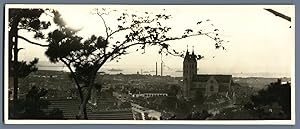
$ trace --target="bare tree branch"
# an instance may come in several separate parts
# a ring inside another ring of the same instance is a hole
[[[288,16],[278,12],[272,9],[266,9],[266,8],[264,9],[270,12],[276,16],[280,17],[290,22],[291,22],[291,17]]]
[[[109,38],[109,33],[108,35],[109,31],[108,33],[108,27],[105,20],[104,19],[102,15],[104,14],[102,13],[101,15],[97,10],[97,15],[102,19],[104,26],[105,26],[107,39]]]
[[[122,28],[114,31],[110,34],[107,36],[110,37],[116,33],[117,33],[121,31],[131,29],[131,27],[124,27],[126,28]]]

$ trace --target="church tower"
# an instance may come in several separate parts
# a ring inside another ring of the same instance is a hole
[[[192,80],[194,75],[197,75],[197,61],[195,53],[194,55],[194,50],[193,50],[191,55],[188,51],[189,50],[187,50],[183,63],[183,81],[184,85],[183,90],[183,96],[186,98],[190,98],[191,96],[190,92],[191,88],[190,90],[192,84]]]

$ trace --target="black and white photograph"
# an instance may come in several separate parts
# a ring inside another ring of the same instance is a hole
[[[218,125],[222,124],[231,125],[240,124],[262,125],[266,124],[283,125],[295,125],[295,5],[150,5],[60,4],[5,4],[4,47],[4,120],[6,124],[154,124],[201,124]]]

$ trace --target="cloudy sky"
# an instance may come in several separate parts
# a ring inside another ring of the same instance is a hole
[[[177,5],[169,6],[143,6],[139,5],[131,6],[126,5],[120,6],[107,6],[102,5],[96,6],[78,6],[80,5],[72,6],[39,6],[34,7],[41,7],[54,8],[60,11],[63,17],[69,25],[75,28],[83,28],[78,34],[86,38],[92,34],[99,35],[105,35],[104,27],[100,17],[91,13],[94,8],[106,8],[117,9],[121,14],[123,10],[128,10],[134,12],[144,12],[146,11],[156,13],[162,12],[172,15],[172,19],[167,22],[168,26],[171,26],[174,35],[182,34],[183,30],[187,28],[192,28],[196,25],[197,21],[210,19],[204,23],[203,30],[210,30],[216,28],[220,29],[220,37],[230,42],[224,44],[227,50],[218,50],[214,49],[214,42],[208,38],[203,36],[176,41],[172,42],[172,47],[181,50],[186,50],[188,44],[190,52],[194,46],[195,53],[203,55],[205,58],[198,62],[199,73],[224,73],[228,74],[233,73],[278,73],[286,75],[290,75],[293,67],[292,63],[294,59],[295,34],[294,17],[294,6],[288,5],[281,6],[277,5],[268,6],[252,5],[243,6],[243,5],[232,5],[182,6]],[[150,71],[155,69],[155,62],[161,63],[161,57],[158,53],[158,48],[147,48],[145,55],[140,52],[134,52],[125,56],[118,62],[113,61],[106,64],[105,68],[133,69],[133,71],[138,71],[141,69]],[[48,65],[48,58],[44,55],[45,49],[32,45],[20,40],[20,47],[26,48],[20,52],[20,59],[26,60],[30,60],[34,57],[38,57],[41,61],[41,65]],[[163,56],[163,60],[165,64],[165,69],[172,70],[181,70],[183,59],[178,57],[168,56]],[[271,8],[292,18],[292,22],[287,21],[268,12],[263,8]],[[114,14],[105,17],[109,26],[115,27],[116,18]],[[26,32],[20,32],[21,35],[30,37],[31,35]],[[44,41],[36,41],[46,44]],[[18,6],[22,8],[27,6]],[[46,19],[47,15],[42,17]]]

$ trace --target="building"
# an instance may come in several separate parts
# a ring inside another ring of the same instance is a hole
[[[91,120],[134,120],[132,110],[131,108],[127,108],[117,109],[119,108],[111,109],[113,108],[107,106],[112,105],[109,103],[111,103],[110,100],[101,100],[97,110],[93,109],[94,106],[89,103],[87,105],[87,111],[88,119]],[[49,112],[54,109],[58,109],[62,111],[63,115],[63,119],[71,120],[75,120],[77,115],[79,111],[80,100],[79,99],[69,98],[70,99],[62,98],[52,98],[47,100],[51,103],[50,104],[46,109],[42,109],[44,110],[42,111]],[[107,107],[105,108],[106,105]]]
[[[164,96],[168,96],[168,94],[166,93],[140,93],[134,94],[130,93],[131,96],[134,97],[143,97],[147,98],[154,97]]]
[[[226,75],[206,74],[197,74],[197,57],[194,53],[194,49],[191,55],[187,50],[183,63],[183,94],[185,98],[192,98],[196,96],[194,95],[201,94],[205,96],[210,96],[215,94],[219,94],[228,95],[231,89],[232,79],[232,75]]]
[[[137,104],[131,103],[133,115],[133,119],[136,120],[161,120],[161,112],[160,112],[146,108],[141,106]]]

